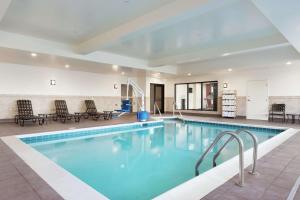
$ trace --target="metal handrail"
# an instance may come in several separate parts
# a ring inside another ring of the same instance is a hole
[[[154,104],[154,108],[153,112],[155,116],[156,114],[156,108],[158,111],[160,116],[162,116],[161,112],[156,102]]]
[[[239,148],[239,181],[238,185],[241,186],[245,185],[244,184],[244,146],[243,142],[239,136],[234,132],[230,131],[226,131],[222,132],[217,136],[213,142],[200,158],[197,162],[195,166],[195,175],[198,176],[199,174],[199,168],[204,159],[212,148],[218,143],[223,136],[228,135],[229,135],[234,138],[238,142]]]
[[[257,156],[258,148],[258,140],[256,136],[249,131],[245,129],[240,129],[234,132],[238,135],[243,132],[247,133],[252,138],[253,142],[253,159],[252,170],[248,173],[255,175],[257,174],[256,169]],[[233,140],[233,139],[232,135],[223,145],[219,150],[214,156],[213,159],[213,167],[217,166],[216,165],[216,160],[222,151],[226,146],[229,142]]]
[[[173,103],[173,117],[175,114],[175,110],[177,107],[175,100]],[[177,110],[180,115],[181,119],[182,118],[182,114],[180,110]]]
[[[237,134],[241,134],[239,133],[244,132],[248,134],[252,138],[253,142],[253,159],[252,170],[248,173],[255,175],[257,174],[256,169],[257,158],[258,152],[258,140],[256,136],[249,131],[245,129],[240,129],[236,131]]]

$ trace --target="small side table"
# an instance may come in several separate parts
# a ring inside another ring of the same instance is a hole
[[[104,119],[107,120],[113,119],[112,118],[112,112],[114,111],[103,111],[104,115]]]
[[[299,116],[299,114],[291,113],[287,114],[286,113],[287,119],[287,123],[289,120],[290,119],[293,121],[290,123],[295,124],[296,120],[296,116],[300,117]]]
[[[46,114],[38,114],[39,120],[38,118],[39,124],[40,125],[42,125],[46,123],[47,125],[48,119],[48,115]]]
[[[81,116],[82,116],[80,112],[75,112],[74,115],[75,122],[80,122],[80,120]]]

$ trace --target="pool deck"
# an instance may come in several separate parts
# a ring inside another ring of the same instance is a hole
[[[286,199],[297,178],[300,176],[300,134],[297,134],[285,142],[258,161],[257,169],[260,175],[254,176],[246,174],[245,181],[246,185],[242,188],[234,184],[238,177],[233,178],[203,198],[205,200],[213,200],[217,199],[228,200],[245,200],[258,199],[269,200],[267,199],[277,200]],[[1,200],[33,200],[37,199],[52,200],[56,200],[63,199],[43,180],[0,140],[0,188]],[[42,126],[29,124],[24,127],[21,127],[13,123],[0,123],[0,137],[5,136],[43,132],[49,131],[62,130],[100,126],[124,123],[136,122],[135,115],[123,116],[122,118],[108,121],[103,120],[99,121],[87,120],[83,120],[79,123],[70,122],[65,124],[58,122],[50,122],[46,125]],[[209,117],[205,117],[187,116],[187,118],[200,120],[229,122],[270,126],[288,127],[300,129],[300,124],[294,124],[270,123],[265,121],[261,121],[240,119],[228,119]],[[298,191],[295,199],[300,199],[300,191]]]

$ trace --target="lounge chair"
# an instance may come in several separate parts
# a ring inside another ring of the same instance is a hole
[[[286,119],[286,115],[285,111],[286,105],[284,104],[273,104],[272,103],[271,108],[269,112],[269,121],[274,121],[274,115],[275,117],[275,118],[279,118],[279,119],[281,118],[284,123]]]
[[[70,120],[74,119],[76,123],[80,121],[81,114],[80,113],[70,114],[68,110],[67,105],[65,100],[55,100],[56,115],[59,120],[64,123],[67,121],[65,120]]]
[[[15,116],[15,121],[16,123],[22,125],[20,126],[24,126],[24,122],[27,121],[31,121],[34,123],[36,123],[38,121],[39,121],[39,125],[41,125],[44,123],[44,119],[34,115],[33,113],[32,104],[30,100],[17,100],[18,113],[19,114]]]
[[[98,112],[95,104],[94,100],[85,100],[86,110],[87,115],[92,117],[94,120],[98,120],[101,117],[105,118],[104,117],[104,113],[102,113]]]

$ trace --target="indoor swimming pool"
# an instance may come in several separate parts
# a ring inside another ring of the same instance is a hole
[[[22,136],[21,140],[93,188],[100,193],[110,199],[120,199],[124,200],[129,199],[151,199],[195,177],[195,173],[194,168],[197,161],[202,154],[209,146],[220,132],[225,131],[235,131],[241,128],[245,128],[255,134],[260,144],[285,130],[278,129],[251,127],[203,122],[198,122],[178,120],[166,120],[155,122],[130,124],[121,126],[102,128],[87,129],[78,131],[62,132],[46,135],[48,134],[26,136]],[[233,141],[223,150],[217,161],[217,165],[237,155],[237,144]],[[201,173],[212,168],[212,158],[219,146],[216,146],[205,160],[200,170]],[[241,134],[246,150],[253,146],[251,138],[246,134]],[[228,137],[224,137],[219,144],[221,146]]]

